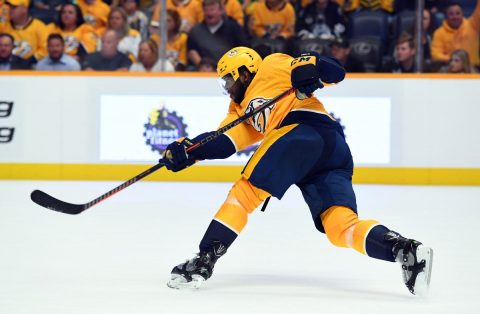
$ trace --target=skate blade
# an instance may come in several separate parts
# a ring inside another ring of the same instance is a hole
[[[416,253],[418,261],[425,260],[425,267],[423,272],[419,273],[417,277],[415,282],[414,291],[415,295],[422,297],[426,297],[428,294],[430,284],[432,268],[433,260],[433,249],[429,248],[430,247],[419,246]]]
[[[172,278],[166,283],[169,288],[181,290],[196,290],[200,288],[205,280],[202,276],[196,275],[192,275],[192,280],[190,281],[186,281],[188,280],[184,277],[176,274],[172,274]]]

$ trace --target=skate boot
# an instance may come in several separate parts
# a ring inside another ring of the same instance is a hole
[[[202,251],[193,258],[185,262],[174,267],[171,273],[171,278],[167,285],[168,287],[176,289],[196,289],[200,288],[204,281],[210,278],[213,272],[214,265],[219,258],[226,253],[227,249],[226,246],[219,242],[217,242],[210,251]]]
[[[433,257],[433,249],[425,246],[420,242],[412,239],[408,239],[403,237],[394,231],[389,231],[385,236],[385,240],[395,242],[392,250],[393,256],[397,262],[401,264],[403,279],[406,286],[412,294],[417,295],[425,296],[428,292],[431,276]]]

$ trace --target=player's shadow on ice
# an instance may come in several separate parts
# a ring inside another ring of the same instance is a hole
[[[342,300],[345,296],[376,299],[380,298],[384,299],[399,300],[411,300],[416,297],[409,295],[405,287],[400,287],[405,289],[405,294],[399,293],[395,287],[387,286],[385,284],[364,282],[357,280],[350,280],[344,277],[309,277],[298,275],[280,275],[258,274],[232,275],[230,274],[222,274],[221,279],[219,275],[207,281],[202,289],[227,291],[230,290],[234,293],[251,294],[257,295],[259,294],[303,298],[318,297],[324,295],[333,298],[337,297]],[[397,284],[402,285],[402,282],[392,282],[392,285]]]

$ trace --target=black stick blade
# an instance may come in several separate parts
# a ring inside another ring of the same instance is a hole
[[[47,208],[51,210],[68,214],[74,215],[78,214],[82,212],[87,208],[86,205],[73,204],[62,201],[55,198],[39,190],[34,190],[31,194],[31,200],[37,204],[43,207]]]

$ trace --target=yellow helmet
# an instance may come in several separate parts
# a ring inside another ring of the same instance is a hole
[[[249,72],[253,74],[257,72],[261,62],[262,62],[262,59],[258,53],[254,50],[250,48],[244,47],[235,47],[230,50],[222,56],[218,63],[217,68],[217,73],[221,79],[230,73],[235,82],[239,78],[239,73],[238,69],[243,66],[245,66]]]

